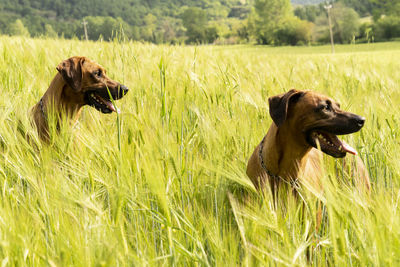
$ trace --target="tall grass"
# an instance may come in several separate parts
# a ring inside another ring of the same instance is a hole
[[[183,47],[146,45],[137,43],[93,42],[31,39],[0,37],[0,259],[3,265],[105,266],[134,265],[202,265],[206,266],[265,265],[314,265],[395,266],[399,264],[400,248],[400,169],[399,116],[400,96],[400,43],[341,46],[335,55],[329,54],[329,47],[309,48],[219,47]],[[352,177],[337,178],[334,170],[340,165],[331,158],[326,158],[325,193],[317,196],[305,188],[300,189],[305,204],[291,199],[274,209],[271,196],[257,194],[245,174],[247,160],[266,132],[271,122],[268,112],[267,97],[294,88],[320,91],[335,98],[345,109],[365,116],[367,120],[362,132],[343,138],[358,149],[368,168],[373,184],[371,195],[359,192],[353,184]],[[50,146],[32,147],[18,131],[21,127],[36,139],[36,132],[29,124],[28,111],[40,98],[56,73],[55,66],[64,59],[76,55],[87,56],[103,65],[113,79],[120,81],[130,88],[129,93],[115,104],[121,109],[120,117],[102,114],[86,106],[77,126],[64,128]],[[314,227],[317,198],[325,204],[323,222],[319,230]]]

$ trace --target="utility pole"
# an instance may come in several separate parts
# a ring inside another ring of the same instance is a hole
[[[330,32],[331,48],[332,54],[336,53],[335,52],[334,45],[333,34],[331,20],[330,9],[333,7],[332,4],[325,3],[327,4],[323,7],[327,10],[328,18],[329,28]]]
[[[87,22],[84,18],[82,23],[84,27],[85,40],[88,41],[87,26]]]

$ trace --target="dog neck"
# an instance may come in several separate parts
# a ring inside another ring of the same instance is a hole
[[[49,136],[49,128],[48,121],[50,117],[50,112],[54,116],[57,127],[60,125],[60,121],[63,117],[68,120],[72,120],[75,121],[79,116],[81,109],[84,106],[83,97],[77,101],[71,101],[71,99],[74,95],[72,89],[64,80],[61,74],[57,73],[51,83],[49,87],[40,100],[35,106],[32,111],[33,115],[33,118],[39,133],[41,139],[48,140]]]
[[[302,144],[298,141],[302,133],[295,133],[288,129],[287,125],[283,125],[278,128],[273,122],[265,138],[265,141],[262,147],[262,157],[267,169],[272,173],[283,178],[285,181],[291,181],[298,178],[300,170],[304,168],[306,161],[306,156],[311,149],[308,145]]]
[[[73,93],[73,89],[65,82],[61,74],[57,73],[50,85],[48,89],[45,93],[42,98],[44,108],[48,113],[51,109],[56,115],[60,115],[64,111],[68,119],[74,119],[81,109],[84,105],[83,98],[78,101],[71,101]]]

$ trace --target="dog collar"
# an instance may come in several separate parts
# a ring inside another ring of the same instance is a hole
[[[299,188],[300,186],[297,178],[293,180],[291,178],[290,182],[287,181],[280,176],[274,174],[270,171],[268,169],[264,162],[262,154],[263,146],[265,139],[265,135],[260,144],[259,151],[259,156],[260,164],[263,169],[267,174],[269,176],[276,180],[281,180],[295,188]]]
[[[39,102],[40,109],[43,117],[47,122],[47,117],[44,111],[43,99],[41,98]]]
[[[284,180],[278,175],[273,174],[271,171],[270,172],[264,162],[262,154],[263,146],[265,139],[265,135],[260,144],[259,151],[259,158],[261,166],[263,169],[267,174],[268,175],[274,179],[280,179]]]

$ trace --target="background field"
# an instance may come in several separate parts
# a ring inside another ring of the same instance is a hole
[[[0,37],[0,259],[3,265],[111,266],[139,265],[185,265],[226,266],[275,264],[279,265],[382,266],[398,265],[400,252],[400,175],[399,111],[400,101],[400,43],[390,43],[338,46],[335,55],[329,54],[330,47],[273,48],[257,46],[205,47],[156,46],[131,43],[110,43]],[[366,124],[360,133],[343,138],[357,149],[368,167],[373,184],[372,194],[368,195],[355,189],[351,177],[336,177],[335,171],[341,164],[330,157],[326,161],[325,194],[316,196],[305,189],[301,189],[306,205],[290,200],[277,209],[272,207],[270,194],[263,196],[255,193],[245,174],[247,160],[266,132],[271,122],[268,112],[267,98],[291,88],[316,90],[331,96],[340,102],[343,108],[367,117]],[[60,61],[74,55],[86,55],[106,67],[110,77],[127,85],[131,90],[117,105],[122,111],[119,125],[116,114],[104,115],[89,107],[85,107],[79,125],[73,129],[68,127],[47,147],[41,147],[37,153],[17,130],[23,128],[35,137],[35,133],[28,121],[28,110],[40,99],[56,72],[55,68]],[[325,213],[321,229],[315,230],[315,206],[318,199],[323,200]],[[248,202],[238,202],[245,191]]]

